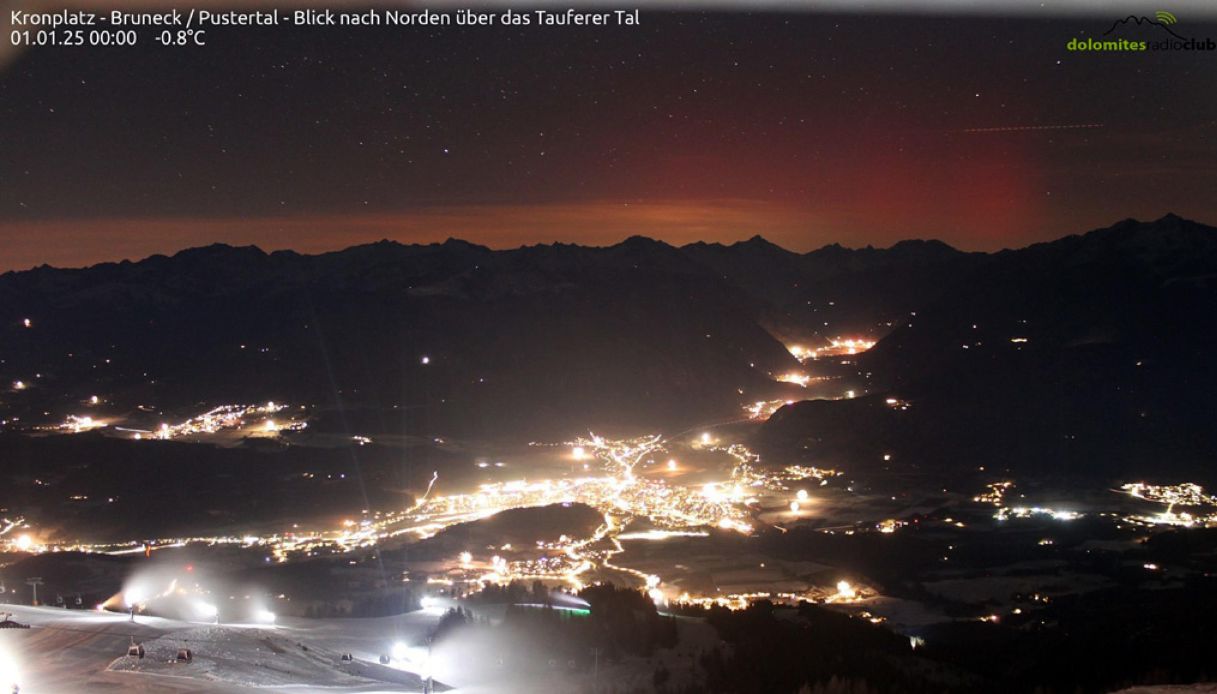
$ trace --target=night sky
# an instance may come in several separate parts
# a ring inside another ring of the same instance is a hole
[[[888,245],[901,238],[936,237],[968,250],[1011,247],[1104,226],[1126,217],[1155,218],[1169,212],[1217,223],[1217,53],[1076,54],[1064,49],[1069,38],[1101,35],[1113,17],[1027,18],[816,14],[670,13],[643,10],[642,28],[217,29],[205,48],[32,49],[10,57],[0,77],[0,270],[46,264],[74,266],[223,241],[317,252],[386,237],[412,243],[456,236],[497,248],[552,241],[609,244],[638,233],[680,244],[695,240],[733,241],[757,234],[800,252],[829,243]],[[1217,26],[1181,20],[1180,31],[1217,38]]]

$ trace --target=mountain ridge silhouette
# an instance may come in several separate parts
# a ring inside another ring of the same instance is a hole
[[[1143,15],[1142,16],[1128,15],[1127,17],[1115,21],[1111,27],[1103,34],[1105,36],[1115,31],[1117,27],[1132,21],[1139,26],[1146,23],[1160,27],[1172,35],[1182,40],[1187,38],[1176,33],[1167,25]]]

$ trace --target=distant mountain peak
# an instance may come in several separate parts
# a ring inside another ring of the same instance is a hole
[[[252,253],[265,255],[265,253],[260,247],[251,244],[249,245],[237,246],[221,242],[217,242],[208,245],[195,247],[184,249],[176,253],[171,256],[175,258],[182,257],[191,257],[206,256],[231,253],[233,252]]]
[[[470,242],[463,239],[452,237],[448,237],[441,245],[447,248],[474,249],[482,250],[487,248],[481,245]]]
[[[642,235],[631,235],[617,245],[635,247],[671,247],[667,243]]]
[[[1100,228],[1082,235],[1087,238],[1108,238],[1114,234],[1118,236],[1166,233],[1189,233],[1210,231],[1214,228],[1180,216],[1170,211],[1159,218],[1151,221],[1145,221],[1134,218],[1127,218],[1105,228]],[[1049,244],[1056,242],[1045,242]]]
[[[777,252],[783,254],[790,254],[790,251],[770,241],[759,234],[755,234],[746,240],[736,242],[729,247],[758,251],[771,252]]]
[[[909,248],[928,249],[957,251],[954,247],[938,239],[907,239],[896,242],[890,249],[905,248]]]
[[[773,246],[777,245],[769,241],[759,234],[755,234],[744,241],[737,242],[737,245],[754,245]]]

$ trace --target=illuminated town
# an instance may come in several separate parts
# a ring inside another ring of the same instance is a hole
[[[1193,483],[1185,483],[1164,486],[1141,483],[1122,484],[1121,490],[1133,498],[1146,500],[1166,507],[1160,513],[1148,515],[1140,514],[1127,518],[1131,522],[1150,526],[1157,525],[1191,527],[1199,526],[1208,527],[1217,526],[1217,496],[1206,494],[1201,486]],[[1176,507],[1188,508],[1188,511],[1176,511]]]
[[[809,348],[802,345],[792,345],[788,347],[789,352],[800,361],[805,362],[844,355],[849,356],[859,354],[871,349],[877,342],[871,339],[854,337],[850,338],[837,337],[829,340],[827,345]]]
[[[760,421],[766,420],[779,409],[785,405],[792,404],[793,400],[789,400],[775,399],[777,400],[760,401],[744,406],[743,409],[748,419]]]
[[[27,532],[13,536],[13,531],[26,526],[23,518],[10,521],[0,535],[15,551],[82,551],[116,555],[145,553],[197,545],[261,549],[277,562],[367,549],[401,540],[414,541],[431,537],[454,525],[473,522],[510,509],[579,503],[601,512],[604,522],[587,538],[567,538],[510,552],[513,558],[465,556],[447,584],[460,583],[466,592],[488,585],[539,579],[577,590],[589,581],[622,577],[639,582],[659,601],[739,605],[740,596],[703,596],[668,593],[661,578],[613,562],[624,550],[621,540],[661,540],[673,537],[704,537],[708,529],[747,534],[754,532],[760,510],[778,508],[797,518],[802,508],[814,502],[800,482],[823,486],[840,472],[808,466],[787,466],[771,472],[760,465],[759,457],[742,445],[722,443],[709,433],[685,442],[673,442],[654,436],[617,441],[591,435],[568,443],[570,457],[588,465],[588,476],[482,484],[471,493],[443,494],[428,490],[413,507],[399,512],[366,512],[331,529],[312,530],[297,528],[268,535],[179,537],[100,544],[63,543],[45,544]],[[732,463],[719,480],[687,485],[665,479],[683,472],[680,462],[668,456],[670,446],[677,444],[705,453],[725,455]],[[219,408],[167,431],[166,437],[210,433],[242,425],[251,415],[266,416],[282,408]],[[802,599],[824,599],[818,590]],[[629,532],[641,522],[650,530]],[[887,525],[879,530],[890,533],[895,526]]]
[[[855,584],[848,592],[830,584],[796,592],[761,590],[697,594],[669,583],[661,572],[639,570],[620,560],[627,552],[623,542],[656,542],[684,538],[704,538],[716,530],[751,535],[775,518],[797,523],[817,503],[813,492],[843,475],[840,471],[804,465],[767,466],[746,445],[722,440],[719,434],[707,432],[684,439],[650,436],[616,440],[590,434],[561,445],[572,464],[570,476],[482,483],[466,493],[445,493],[438,472],[413,506],[399,511],[365,510],[331,528],[293,526],[274,533],[152,538],[96,544],[45,540],[24,517],[4,518],[0,541],[10,551],[35,553],[74,551],[115,555],[144,554],[192,546],[236,548],[264,552],[273,563],[360,552],[428,539],[453,526],[476,522],[507,510],[582,503],[601,514],[600,526],[585,538],[563,535],[555,541],[461,553],[442,577],[430,576],[428,583],[465,597],[490,586],[537,580],[574,591],[600,580],[626,581],[645,589],[659,604],[715,605],[738,609],[756,600],[844,603],[878,595],[872,588]],[[1217,523],[1217,499],[1195,484],[1159,485],[1132,482],[1119,490],[1129,497],[1166,507],[1157,514],[1123,512],[1118,516],[1130,524],[1192,527]],[[239,429],[262,432],[303,429],[307,420],[284,418],[285,405],[270,403],[259,406],[222,406],[178,424],[161,427],[151,438],[199,437]],[[1087,515],[1079,509],[1007,504],[1016,482],[1004,480],[989,483],[970,502],[996,508],[991,517],[999,522],[1041,518],[1070,522]],[[680,461],[680,453],[723,456],[727,464],[717,478],[682,481],[690,470]],[[910,524],[905,520],[887,518],[827,532],[894,534]],[[748,418],[762,420],[788,401],[771,401],[745,407]],[[94,420],[72,417],[63,432],[78,433],[93,429]],[[948,516],[946,523],[962,529],[966,523]],[[357,446],[372,442],[368,437],[355,437]],[[540,451],[556,447],[538,444]]]
[[[272,401],[262,405],[228,405],[220,406],[176,424],[163,423],[153,431],[131,431],[132,438],[166,440],[194,437],[205,434],[214,434],[222,431],[242,429],[251,426],[269,434],[274,434],[283,431],[299,430],[306,426],[306,422],[290,419],[276,422],[275,415],[287,409],[286,405],[276,403]]]

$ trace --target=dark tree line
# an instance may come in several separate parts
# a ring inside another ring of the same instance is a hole
[[[689,690],[738,694],[869,694],[873,692],[919,694],[948,692],[998,694],[1097,694],[1134,686],[1212,681],[1217,675],[1211,648],[1217,641],[1217,580],[1196,575],[1169,589],[1147,590],[1122,586],[1052,601],[1051,605],[1004,617],[999,625],[964,619],[924,628],[924,646],[914,650],[907,638],[868,622],[810,604],[791,609],[761,602],[736,613],[718,607],[705,613],[725,644],[702,654],[698,662],[697,685]]]
[[[450,610],[442,617],[433,638],[437,640],[454,638],[464,629],[485,629],[499,637],[496,642],[502,645],[501,661],[525,669],[568,669],[585,670],[629,656],[650,656],[658,649],[672,647],[678,642],[675,618],[659,614],[650,598],[642,592],[606,584],[586,588],[577,595],[589,604],[587,609],[556,609],[548,590],[538,583],[531,585],[514,583],[507,586],[492,587],[474,601],[488,604],[501,600],[508,603],[503,621],[494,625],[476,619],[467,611],[458,607]]]

